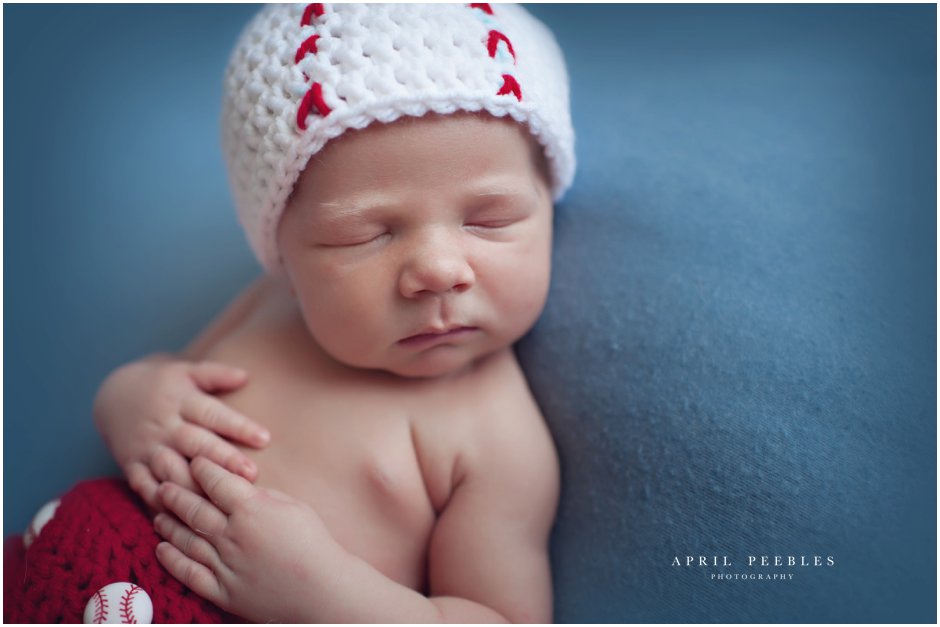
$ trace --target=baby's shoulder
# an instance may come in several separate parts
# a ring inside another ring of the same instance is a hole
[[[557,464],[554,445],[545,422],[512,350],[507,349],[486,358],[456,380],[437,383],[439,389],[425,398],[446,398],[450,409],[422,415],[415,425],[416,446],[426,468],[447,469],[446,478],[436,473],[439,480],[429,487],[441,500],[468,475],[495,472],[513,465],[530,465],[539,471],[550,470]],[[441,409],[438,403],[430,401],[432,408]]]
[[[511,348],[505,348],[482,359],[457,376],[439,379],[433,386],[437,388],[433,393],[426,395],[428,399],[445,399],[452,411],[448,412],[457,424],[448,424],[447,429],[461,429],[463,437],[472,439],[473,432],[486,433],[497,427],[513,424],[530,428],[537,427],[543,423],[541,414],[528,386],[524,375]]]
[[[474,462],[483,467],[493,463],[498,456],[518,456],[522,450],[536,448],[547,455],[555,453],[550,434],[541,412],[512,349],[506,349],[481,366],[479,388],[475,403],[476,414],[473,421],[472,437],[467,439],[467,450],[462,454],[466,463]]]
[[[473,373],[467,380],[467,394],[473,397],[481,415],[476,422],[482,429],[490,426],[486,418],[499,423],[505,423],[507,419],[529,425],[542,423],[542,416],[533,397],[524,374],[511,348],[506,348],[491,355],[477,364]]]

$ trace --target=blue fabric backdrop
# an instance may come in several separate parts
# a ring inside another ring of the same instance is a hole
[[[558,444],[563,466],[563,496],[552,545],[558,621],[741,621],[936,622],[936,7],[932,5],[532,6],[556,33],[569,62],[580,168],[574,188],[557,209],[554,283],[546,314],[517,350]],[[233,216],[218,145],[221,72],[236,35],[254,6],[6,6],[4,10],[4,534],[22,531],[37,508],[81,478],[116,472],[91,424],[90,407],[98,383],[115,365],[155,349],[177,349],[258,272]],[[834,556],[832,567],[747,566],[747,556]],[[674,566],[688,555],[727,556],[732,566]],[[712,579],[757,574],[793,574],[793,580]]]

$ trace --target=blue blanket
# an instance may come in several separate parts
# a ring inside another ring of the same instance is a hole
[[[645,6],[539,5],[531,9],[554,29],[569,62],[580,168],[573,189],[556,211],[553,291],[541,322],[517,348],[558,445],[563,468],[563,494],[552,546],[557,620],[588,622],[782,621],[935,622],[936,610],[936,7],[932,5]],[[114,470],[91,424],[90,405],[98,383],[115,365],[151,350],[179,348],[257,272],[233,216],[218,145],[218,108],[222,71],[229,49],[254,6],[31,6],[5,6],[5,308],[4,533],[22,532],[36,508],[81,479]]]

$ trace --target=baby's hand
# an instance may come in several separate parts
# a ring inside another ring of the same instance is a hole
[[[203,455],[253,481],[258,473],[254,463],[226,439],[259,448],[267,444],[270,436],[267,431],[246,417],[233,410],[211,394],[239,389],[247,382],[247,373],[222,364],[207,362],[194,363],[176,360],[164,355],[156,355],[121,367],[109,375],[99,390],[94,405],[95,422],[132,488],[153,509],[162,509],[156,490],[160,480],[171,480],[190,489],[196,489],[186,459]]]
[[[166,541],[157,546],[157,558],[171,574],[195,592],[229,612],[256,622],[306,622],[308,604],[328,596],[324,588],[322,573],[331,569],[337,546],[318,514],[307,505],[277,491],[259,488],[206,459],[198,458],[191,463],[192,475],[210,500],[173,483],[162,483],[158,493],[168,511],[176,516],[161,512],[155,519],[155,529]]]

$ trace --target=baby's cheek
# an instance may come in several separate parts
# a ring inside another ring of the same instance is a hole
[[[499,308],[515,334],[524,333],[536,321],[544,306],[547,296],[550,278],[550,256],[547,252],[536,249],[527,251],[516,258],[509,270],[501,270],[496,276],[494,283]]]
[[[545,305],[549,287],[549,269],[547,265],[531,273],[526,281],[519,291],[519,309],[528,320],[527,327],[532,325],[540,315]]]

